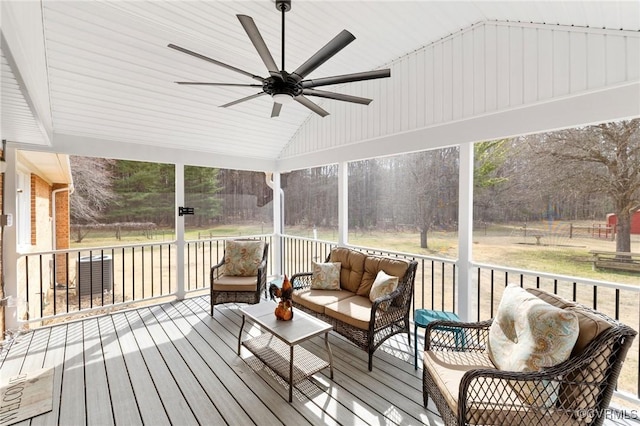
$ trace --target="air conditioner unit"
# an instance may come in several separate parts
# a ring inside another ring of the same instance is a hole
[[[88,295],[102,294],[106,290],[111,291],[113,286],[112,263],[112,257],[108,255],[95,255],[93,256],[85,256],[81,257],[76,261],[77,281],[77,290],[81,296]]]

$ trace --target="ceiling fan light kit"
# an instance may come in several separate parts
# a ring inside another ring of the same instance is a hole
[[[271,117],[278,117],[283,104],[288,104],[296,101],[322,117],[330,114],[306,97],[312,96],[366,105],[370,103],[373,99],[314,89],[315,87],[374,79],[390,77],[390,70],[386,69],[305,80],[305,77],[344,48],[356,38],[346,30],[342,31],[294,71],[289,74],[285,69],[285,13],[291,9],[291,0],[275,0],[276,9],[282,13],[282,66],[280,70],[252,18],[246,15],[236,15],[267,69],[269,76],[264,78],[233,66],[229,65],[182,47],[172,44],[167,45],[171,48],[236,72],[261,82],[263,84],[217,83],[180,81],[175,83],[182,85],[199,85],[241,87],[261,87],[262,91],[228,103],[220,106],[225,108],[265,95],[270,95],[274,102]]]
[[[294,101],[294,97],[291,95],[283,93],[274,93],[272,96],[273,101],[276,103],[283,104],[283,105],[292,103]]]

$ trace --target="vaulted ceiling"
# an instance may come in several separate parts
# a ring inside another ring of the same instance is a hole
[[[279,117],[270,119],[272,100],[266,95],[225,109],[219,106],[254,93],[260,89],[243,87],[181,86],[174,81],[202,81],[236,83],[256,83],[246,76],[166,47],[170,42],[263,77],[268,72],[235,15],[251,15],[278,65],[281,60],[281,17],[272,1],[44,1],[36,2],[2,1],[2,138],[21,147],[73,154],[204,164],[234,168],[277,169],[279,159],[304,126],[318,119],[330,129],[334,120],[346,121],[340,101],[312,98],[332,115],[320,119],[299,103],[284,106]],[[385,68],[406,55],[482,22],[517,22],[630,32],[640,32],[640,3],[636,1],[465,1],[314,1],[294,0],[292,10],[286,14],[286,69],[293,70],[345,28],[357,39],[309,75],[309,79]],[[370,106],[357,105],[352,108],[371,108],[378,102],[388,102],[376,85],[390,84],[379,79],[358,86],[358,95],[375,99]],[[326,91],[349,92],[348,85],[326,87]],[[403,74],[393,73],[390,80],[403,78]],[[629,64],[632,75],[638,64]],[[352,113],[350,120],[358,120],[358,113]],[[320,142],[314,149],[327,150]]]

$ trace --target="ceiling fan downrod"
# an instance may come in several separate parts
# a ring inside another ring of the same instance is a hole
[[[291,0],[276,0],[275,3],[277,10],[281,11],[282,29],[281,51],[282,61],[282,65],[281,69],[283,72],[286,68],[285,67],[285,13],[291,9]]]

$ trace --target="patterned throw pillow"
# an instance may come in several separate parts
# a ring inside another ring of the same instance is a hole
[[[234,276],[241,276],[245,277],[257,275],[258,268],[262,260],[264,249],[264,242],[256,240],[254,241],[248,241],[228,240],[225,245],[225,275]]]
[[[371,302],[373,302],[378,298],[382,296],[388,295],[396,289],[398,285],[399,279],[398,277],[388,275],[382,270],[380,270],[377,275],[371,287],[369,295]],[[380,309],[385,310],[388,308],[388,303],[384,303],[380,305]]]
[[[507,371],[524,372],[538,371],[545,367],[554,366],[568,359],[578,336],[579,328],[578,318],[573,312],[553,306],[518,286],[511,284],[506,288],[489,332],[488,356],[498,369]],[[558,390],[557,384],[543,383],[538,385],[528,382],[511,382],[513,388],[525,402],[539,404],[542,400],[546,406],[551,406],[556,402]]]
[[[313,264],[312,278],[311,289],[328,290],[340,290],[340,276],[341,264],[340,262],[320,263],[312,262]]]

